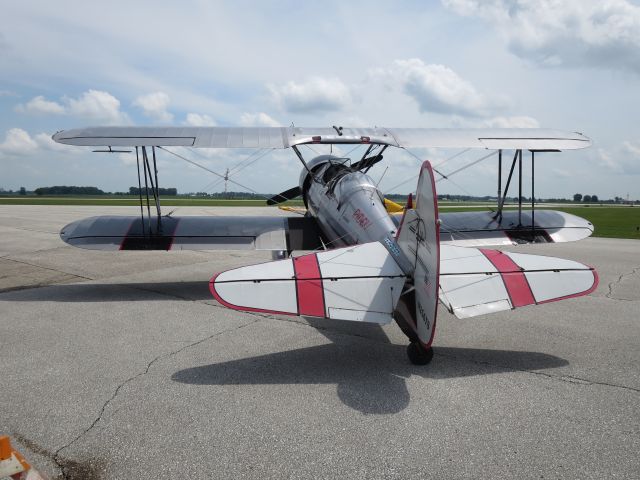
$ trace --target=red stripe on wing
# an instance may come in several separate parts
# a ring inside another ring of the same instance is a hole
[[[481,253],[496,267],[502,278],[514,308],[529,305],[537,303],[536,302],[528,282],[521,268],[507,255],[500,251],[480,249]]]
[[[320,270],[316,254],[309,254],[294,258],[293,263],[296,281],[296,288],[298,303],[299,315],[305,316],[325,317],[325,308],[324,295]]]

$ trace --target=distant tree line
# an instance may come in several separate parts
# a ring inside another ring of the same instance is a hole
[[[244,192],[218,192],[212,193],[202,192],[188,193],[187,195],[192,196],[220,199],[265,199],[270,197],[274,195],[269,193],[265,194]]]
[[[103,195],[106,193],[96,187],[88,186],[53,186],[51,187],[41,187],[34,190],[35,195]]]
[[[575,193],[573,197],[574,202],[581,202],[581,201],[585,203],[595,203],[599,202],[598,196],[596,195],[583,195],[579,193]],[[618,198],[617,196],[616,199]]]
[[[165,188],[159,187],[158,190],[159,194],[162,195],[174,196],[177,195],[177,188]],[[140,193],[140,189],[137,187],[130,187],[129,190],[129,194],[138,196]],[[142,189],[142,194],[145,195],[146,193],[145,189]],[[149,193],[151,194],[151,189],[149,189]]]

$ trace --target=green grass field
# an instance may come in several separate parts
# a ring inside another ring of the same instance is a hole
[[[592,223],[595,227],[594,237],[640,239],[640,206],[615,206],[611,205],[593,206],[552,206],[537,205],[536,209],[556,210],[572,214],[583,218]],[[485,207],[480,207],[466,206],[463,208],[453,208],[443,205],[438,211],[445,212],[480,211],[488,209]],[[512,209],[514,207],[504,207]],[[526,209],[527,205],[522,207]]]
[[[640,207],[622,206],[596,206],[594,207],[564,207],[555,209],[579,216],[588,220],[595,226],[595,232],[593,236],[615,238],[627,238],[640,240]]]
[[[558,210],[573,214],[589,220],[595,227],[595,232],[593,236],[599,237],[640,239],[640,206],[614,206],[610,205],[594,206],[582,206],[572,205],[556,207],[546,207],[540,204],[537,209],[551,209]],[[139,205],[137,197],[103,196],[14,196],[10,197],[0,197],[0,205],[40,205],[135,206]],[[200,207],[219,206],[235,207],[240,206],[265,206],[264,200],[234,200],[212,199],[195,197],[191,198],[179,197],[163,197],[161,201],[162,206],[171,207],[181,207],[196,206]],[[486,205],[478,206],[471,203],[464,204],[441,202],[440,207],[441,212],[456,212],[480,210],[489,210]],[[292,206],[303,206],[302,200],[294,200],[284,204]]]

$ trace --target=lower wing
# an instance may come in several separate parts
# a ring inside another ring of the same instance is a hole
[[[87,249],[102,250],[225,250],[229,249],[282,250],[313,250],[322,247],[322,235],[315,220],[310,217],[256,217],[238,216],[232,217],[192,216],[176,217],[172,216],[146,218],[135,216],[100,216],[82,219],[65,226],[60,233],[62,240],[73,246]]]

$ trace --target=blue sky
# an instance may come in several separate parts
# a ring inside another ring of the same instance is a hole
[[[592,149],[543,155],[536,164],[538,195],[569,197],[575,193],[640,198],[640,5],[628,0],[578,1],[527,0],[511,1],[445,0],[376,2],[217,2],[209,1],[161,2],[8,2],[3,5],[0,35],[0,188],[11,189],[59,184],[94,185],[109,191],[124,190],[137,182],[131,156],[91,154],[87,149],[62,147],[47,140],[57,130],[90,125],[257,125],[439,127],[536,126],[579,131],[594,139]],[[300,168],[291,150],[268,154],[233,178],[259,192],[275,192],[295,185]],[[440,193],[495,194],[496,162],[494,157],[438,185]],[[178,187],[179,191],[200,191],[216,178],[165,154],[160,163],[161,185]],[[417,175],[419,160],[399,150],[370,172],[383,191]],[[251,152],[201,150],[187,154],[217,172],[236,165]],[[414,150],[416,157],[440,163],[456,151]],[[485,154],[471,151],[441,166],[449,172]],[[410,180],[395,191],[407,193],[416,181]]]

